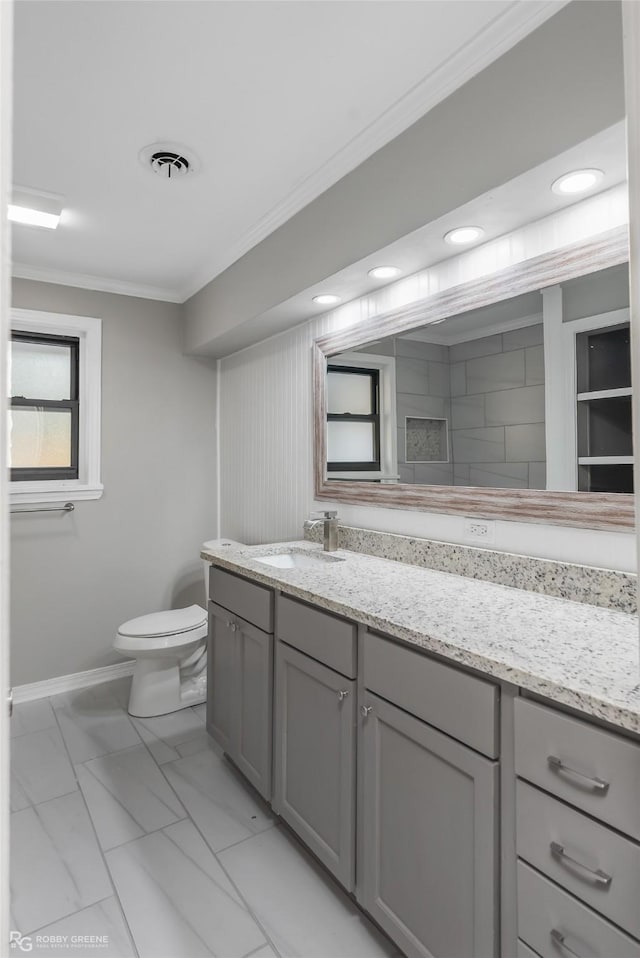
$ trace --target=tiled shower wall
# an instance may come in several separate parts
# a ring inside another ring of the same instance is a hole
[[[449,348],[451,387],[451,430],[455,484],[476,486],[545,489],[545,418],[543,326],[539,324],[454,345]]]
[[[450,451],[448,462],[406,462],[406,417],[433,418],[451,421],[451,409],[449,375],[449,350],[447,346],[425,343],[419,341],[396,338],[395,343],[396,364],[398,444],[398,470],[401,482],[454,485],[453,470]]]
[[[362,349],[364,353],[396,356],[396,379],[398,472],[401,482],[468,486],[545,489],[545,420],[543,327],[541,322],[530,326],[449,346],[396,337]],[[448,434],[448,462],[406,462],[406,417],[446,419]]]

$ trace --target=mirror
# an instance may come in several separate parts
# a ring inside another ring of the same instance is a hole
[[[624,528],[633,523],[633,479],[628,264],[620,230],[601,239],[550,254],[430,298],[418,304],[319,340],[316,382],[316,493],[319,498],[476,514],[505,516],[603,528]]]

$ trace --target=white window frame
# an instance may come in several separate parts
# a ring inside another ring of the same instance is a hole
[[[103,485],[101,481],[101,368],[102,322],[99,318],[78,316],[13,308],[10,314],[10,328],[17,331],[76,337],[79,341],[79,404],[78,479],[15,481],[9,482],[9,494],[11,503],[43,503],[98,499],[103,495]]]
[[[352,352],[329,357],[328,361],[330,365],[355,366],[379,370],[380,470],[364,471],[331,471],[330,479],[352,479],[360,481],[373,480],[384,482],[398,482],[398,478],[396,396],[396,380],[395,357],[367,354],[360,352]]]

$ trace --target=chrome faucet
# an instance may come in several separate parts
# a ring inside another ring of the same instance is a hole
[[[338,535],[339,521],[337,511],[323,511],[320,518],[307,520],[305,524],[308,530],[313,528],[322,521],[324,524],[323,532],[324,534],[324,540],[323,545],[324,551],[332,552],[338,550]]]

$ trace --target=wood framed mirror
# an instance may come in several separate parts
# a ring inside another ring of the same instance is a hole
[[[629,309],[600,307],[600,290],[622,275],[628,260],[628,230],[623,227],[539,256],[317,339],[313,345],[315,498],[334,502],[599,529],[625,531],[634,527],[633,458],[631,444],[631,384],[627,358],[630,332]],[[397,357],[405,368],[412,355],[417,370],[433,365],[440,385],[429,394],[402,407],[403,384],[395,385]],[[579,316],[563,315],[563,295],[597,304]],[[393,376],[387,376],[383,362],[372,362],[371,349],[379,357],[393,358]],[[375,387],[366,378],[373,366],[383,374]],[[497,378],[487,385],[483,379],[492,369]],[[530,315],[533,302],[539,302],[539,312]],[[534,444],[535,452],[524,447],[525,440]],[[438,346],[439,355],[424,351]],[[328,365],[334,380],[329,388]]]

